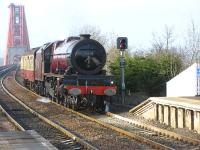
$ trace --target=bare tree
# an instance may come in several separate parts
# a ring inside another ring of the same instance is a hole
[[[196,59],[200,59],[198,57],[200,49],[200,28],[198,28],[197,24],[196,26],[193,20],[191,21],[191,25],[188,30],[188,34],[186,39],[185,52],[187,56],[189,64],[189,65],[193,64],[196,60]]]
[[[153,33],[152,51],[155,56],[156,56],[158,60],[164,56],[165,56],[165,60],[167,58],[169,60],[170,64],[169,68],[168,66],[166,72],[168,72],[168,74],[169,78],[174,77],[180,70],[179,65],[177,65],[177,59],[182,59],[182,56],[178,50],[178,48],[174,47],[173,44],[175,40],[174,37],[174,31],[172,27],[167,27],[169,26],[165,25],[165,29],[163,34],[160,35],[158,34]],[[164,64],[163,64],[161,65],[166,65]]]
[[[160,35],[156,33],[152,33],[153,38],[152,42],[152,46],[153,50],[158,52],[161,51],[166,50],[170,50],[170,48],[171,48],[174,41],[173,28],[171,27],[167,27],[169,26],[165,25],[165,30],[164,34]]]
[[[174,41],[173,34],[173,28],[171,27],[167,27],[169,26],[165,25],[165,32],[163,36],[165,41],[165,49],[168,50],[170,49],[168,48],[171,48]]]
[[[90,34],[92,39],[96,40],[101,43],[104,47],[108,47],[108,40],[106,34],[102,33],[101,29],[95,26],[89,25],[84,25],[84,26],[76,30],[72,31],[73,36],[74,34],[78,35],[83,34]]]
[[[152,33],[153,38],[152,43],[152,47],[154,51],[159,52],[163,50],[164,48],[164,43],[161,37],[159,37],[156,33]]]

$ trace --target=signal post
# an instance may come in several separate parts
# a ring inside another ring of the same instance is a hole
[[[120,60],[121,76],[121,90],[122,104],[126,103],[125,102],[125,88],[126,90],[125,85],[125,76],[124,72],[126,71],[124,71],[125,65],[125,58],[124,53],[125,51],[128,47],[128,41],[127,37],[118,37],[117,40],[117,47],[120,51]]]

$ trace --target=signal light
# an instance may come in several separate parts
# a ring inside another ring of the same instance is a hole
[[[120,49],[126,49],[126,43],[125,39],[122,39],[120,42]]]
[[[121,50],[124,50],[128,48],[128,41],[127,37],[118,37],[117,40],[117,48]]]

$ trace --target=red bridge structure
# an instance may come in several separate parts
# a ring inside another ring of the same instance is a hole
[[[21,55],[25,52],[29,50],[30,48],[29,40],[27,27],[25,15],[24,6],[20,5],[15,5],[12,3],[9,5],[10,13],[9,28],[8,33],[7,48],[5,52],[4,63],[4,65],[12,64],[21,62],[20,61]]]

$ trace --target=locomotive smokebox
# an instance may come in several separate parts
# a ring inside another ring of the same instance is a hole
[[[104,47],[98,42],[94,40],[89,38],[90,36],[89,34],[85,34],[81,36],[81,39],[83,40],[77,41],[77,42],[72,48],[71,50],[70,61],[71,64],[74,69],[75,70],[81,74],[88,74],[86,75],[98,74],[102,69],[105,65],[106,61],[106,53]]]
[[[90,36],[92,35],[88,34],[80,34],[80,38],[81,40],[86,39],[90,39]]]
[[[70,37],[66,40],[58,45],[54,51],[51,70],[55,70],[63,65],[62,70],[64,67],[67,71],[69,69],[67,68],[72,68],[75,73],[86,75],[92,75],[100,73],[104,66],[105,66],[106,60],[106,52],[104,48],[98,41],[91,39],[90,38],[90,34],[81,34],[80,37]]]

